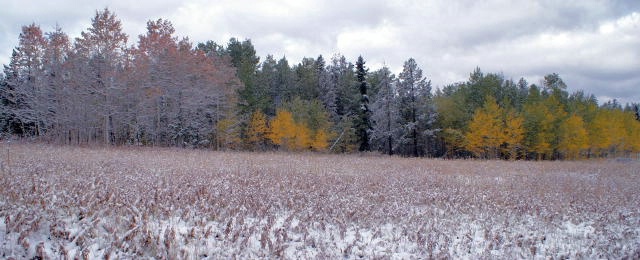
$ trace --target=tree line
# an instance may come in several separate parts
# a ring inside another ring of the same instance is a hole
[[[596,97],[579,90],[569,95],[566,84],[557,73],[545,75],[539,86],[535,84],[529,84],[522,78],[516,82],[512,80],[506,80],[499,74],[484,74],[477,68],[466,82],[447,86],[437,92],[436,103],[439,112],[438,125],[442,130],[440,136],[445,148],[445,155],[450,157],[463,156],[472,156],[484,158],[521,159],[570,159],[627,156],[640,152],[640,117],[637,103],[623,106],[614,99],[599,106]]]
[[[291,66],[285,56],[278,59],[269,54],[261,62],[251,41],[233,38],[225,45],[209,41],[193,45],[188,38],[178,39],[171,22],[161,19],[147,22],[147,33],[139,36],[135,45],[129,45],[129,38],[122,30],[122,25],[113,12],[106,9],[96,12],[90,27],[72,42],[60,27],[46,34],[35,24],[24,26],[9,65],[5,65],[0,84],[0,129],[4,135],[13,135],[66,144],[148,145],[210,148],[218,150],[269,150],[349,152],[370,151],[406,156],[503,158],[508,159],[567,159],[629,155],[640,151],[640,124],[637,104],[623,106],[614,101],[599,105],[595,97],[579,91],[571,94],[558,74],[546,75],[540,85],[528,84],[523,78],[516,82],[499,74],[485,74],[478,68],[470,74],[468,81],[449,85],[435,91],[415,60],[411,58],[404,62],[403,70],[396,76],[386,67],[371,72],[362,56],[354,64],[341,55],[334,55],[328,61],[321,55],[316,58],[305,58]]]

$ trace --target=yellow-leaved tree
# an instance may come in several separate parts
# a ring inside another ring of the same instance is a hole
[[[312,142],[309,129],[303,124],[300,123],[296,123],[295,126],[295,134],[294,132],[295,137],[294,139],[293,146],[288,148],[291,150],[303,150],[311,148]]]
[[[473,153],[477,156],[484,158],[497,158],[499,154],[500,148],[504,140],[503,124],[502,117],[503,112],[496,102],[495,98],[491,96],[487,96],[483,107],[476,110],[472,119],[468,126],[468,130],[465,136],[466,140],[465,148]]]
[[[525,131],[525,146],[528,152],[534,154],[538,160],[547,158],[548,159],[552,158],[554,149],[556,145],[557,129],[556,125],[559,121],[559,119],[565,116],[566,112],[564,112],[557,101],[553,98],[542,99],[538,97],[527,101],[523,108],[523,112],[525,119],[524,125]]]
[[[264,149],[265,144],[269,131],[267,124],[267,119],[265,114],[258,110],[256,110],[252,115],[248,126],[246,136],[247,134],[246,140],[249,146],[253,149]]]
[[[314,150],[319,151],[324,151],[328,148],[329,140],[330,136],[325,129],[321,129],[317,130],[315,135],[312,141],[311,146]]]
[[[626,147],[629,152],[634,153],[640,153],[640,121],[635,120],[633,112],[626,112],[627,116],[625,122],[624,120],[625,126],[625,130],[626,128],[628,139],[628,143],[627,141],[628,146]]]
[[[295,99],[282,105],[288,110],[292,112],[295,122],[298,126],[296,136],[298,141],[295,148],[297,150],[309,149],[317,151],[325,151],[329,145],[329,140],[334,137],[331,128],[331,121],[327,112],[322,103],[318,100],[303,100],[297,97]]]
[[[295,147],[295,139],[296,125],[293,119],[292,113],[286,110],[282,109],[278,109],[275,117],[271,120],[270,125],[270,130],[267,136],[273,143],[281,147],[285,147],[290,148]]]
[[[615,109],[605,109],[607,108],[598,110],[598,111],[594,119],[588,127],[588,131],[590,143],[589,147],[591,148],[592,152],[599,156],[617,156],[619,152],[623,152],[633,146],[630,142],[633,137],[628,136],[629,132],[625,126],[627,120],[634,120],[632,116],[625,116],[625,112]]]
[[[612,110],[608,119],[608,130],[609,134],[612,138],[612,144],[610,150],[611,155],[615,156],[619,156],[619,152],[624,152],[628,137],[624,125],[625,118],[624,116],[624,112],[616,109],[617,110]]]
[[[521,116],[512,111],[510,112],[506,112],[504,117],[503,144],[503,152],[508,155],[509,159],[514,160],[518,158],[521,152],[524,140],[525,135],[524,122],[524,117]]]
[[[582,117],[575,115],[572,115],[561,123],[559,129],[559,138],[558,151],[563,154],[565,158],[570,159],[577,159],[581,157],[581,154],[589,148],[588,134],[585,128],[584,123]]]
[[[609,134],[608,127],[608,123],[609,111],[604,109],[599,109],[591,123],[587,126],[589,138],[589,147],[592,153],[597,156],[601,156],[607,153],[608,148],[613,144],[613,138]]]

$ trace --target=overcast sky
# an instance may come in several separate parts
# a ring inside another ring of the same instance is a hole
[[[600,102],[615,98],[623,102],[640,102],[640,0],[570,0],[562,1],[464,0],[458,1],[448,0],[382,1],[362,0],[310,1],[296,0],[282,1],[218,0],[214,1],[196,0],[177,1],[171,0],[71,1],[0,0],[0,63],[7,65],[11,51],[16,45],[21,26],[35,22],[45,31],[52,31],[57,22],[73,39],[88,28],[96,10],[107,7],[122,20],[125,32],[129,34],[129,44],[137,43],[137,36],[144,33],[146,20],[162,18],[171,20],[179,37],[187,36],[195,43],[210,40],[225,44],[230,37],[250,38],[262,59],[269,53],[280,59],[285,54],[291,64],[298,63],[302,57],[317,57],[320,53],[328,59],[335,53],[341,53],[354,63],[358,55],[362,55],[371,69],[376,69],[385,64],[398,74],[404,61],[411,57],[415,59],[436,88],[465,80],[477,65],[485,72],[497,72],[515,80],[524,77],[531,83],[538,83],[545,74],[556,72],[566,81],[570,92],[581,89],[597,96]]]

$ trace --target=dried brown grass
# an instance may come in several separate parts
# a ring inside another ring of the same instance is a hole
[[[429,159],[347,155],[221,152],[160,148],[89,148],[28,144],[4,144],[0,146],[3,158],[0,185],[0,216],[4,221],[4,243],[0,248],[0,257],[55,256],[89,258],[147,257],[168,258],[267,257],[370,257],[379,258],[413,256],[420,257],[572,257],[638,257],[640,229],[640,164],[636,162],[591,161],[563,162],[453,161]],[[563,247],[568,238],[574,240]]]

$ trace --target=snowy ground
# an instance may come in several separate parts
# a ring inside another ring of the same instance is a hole
[[[36,257],[53,259],[136,258],[180,259],[261,258],[380,258],[384,259],[441,258],[610,258],[640,258],[640,163],[607,161],[587,162],[539,162],[453,161],[393,158],[378,156],[260,153],[231,153],[155,148],[88,148],[2,143],[0,147],[0,258],[30,259]]]

